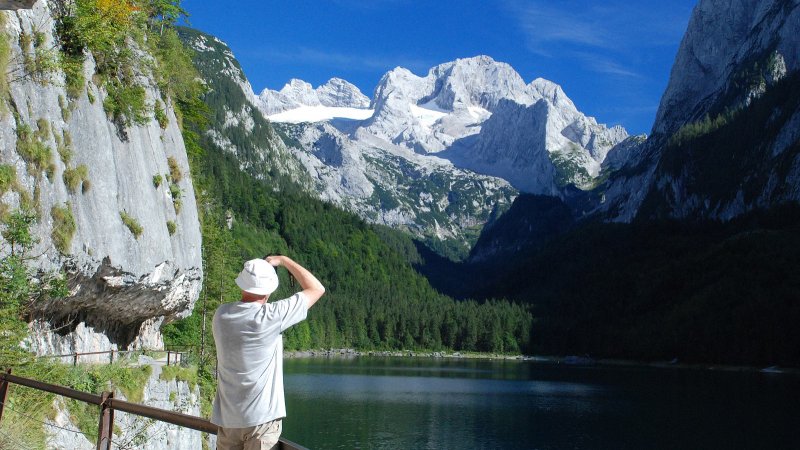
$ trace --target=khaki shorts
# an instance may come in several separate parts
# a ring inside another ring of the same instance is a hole
[[[278,441],[282,430],[282,419],[277,419],[260,425],[243,428],[227,428],[219,427],[217,437],[217,450],[269,450],[273,449],[277,450],[279,447]]]

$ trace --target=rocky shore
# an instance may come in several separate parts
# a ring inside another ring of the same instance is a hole
[[[473,352],[419,351],[406,350],[363,351],[347,348],[339,349],[324,349],[293,351],[284,351],[284,358],[311,358],[318,357],[335,358],[378,357],[410,357],[425,358],[470,359],[514,360],[573,366],[613,366],[708,370],[794,374],[800,376],[800,368],[772,366],[768,367],[742,366],[680,362],[676,359],[671,361],[642,361],[611,359],[595,359],[588,356],[536,356],[513,354],[504,354]]]
[[[364,356],[393,357],[419,357],[442,358],[475,359],[537,360],[541,358],[521,355],[468,352],[423,351],[401,350],[379,351],[362,351],[346,348],[340,349],[325,349],[294,351],[284,351],[284,358],[291,358],[326,357],[349,358]]]

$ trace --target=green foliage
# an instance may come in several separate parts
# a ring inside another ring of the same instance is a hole
[[[0,224],[0,233],[3,239],[3,247],[0,259],[0,334],[4,338],[0,347],[0,365],[7,367],[29,360],[26,352],[17,345],[27,333],[27,324],[23,319],[31,302],[41,299],[67,296],[65,277],[61,274],[40,273],[25,265],[30,258],[29,254],[32,248],[38,242],[29,229],[37,221],[34,214],[13,210]]]
[[[3,223],[4,227],[1,234],[3,238],[9,246],[9,253],[12,255],[21,255],[36,243],[37,241],[30,231],[30,227],[36,222],[36,216],[30,213],[17,211],[11,214],[9,218]]]
[[[20,155],[27,163],[28,172],[32,175],[37,175],[44,171],[49,174],[55,171],[55,166],[51,148],[43,142],[49,134],[49,124],[41,119],[36,122],[40,125],[36,133],[31,130],[30,126],[17,120],[17,151]]]
[[[63,254],[68,254],[71,247],[72,239],[76,230],[76,225],[69,201],[63,206],[53,206],[51,209],[51,216],[53,220],[53,228],[51,236],[55,247]]]
[[[389,192],[381,187],[380,184],[373,182],[373,197],[377,197],[382,209],[387,210],[391,210],[396,208],[400,206],[399,201]]]
[[[161,184],[163,179],[161,174],[157,174],[153,176],[153,184],[155,188],[161,187],[160,186]]]
[[[67,129],[63,130],[61,136],[57,133],[53,133],[57,146],[57,151],[63,163],[67,166],[70,162],[72,157],[72,142],[71,135]]]
[[[106,90],[108,94],[103,103],[106,111],[119,126],[144,125],[150,120],[150,113],[144,87],[139,82],[133,67],[139,70],[151,68],[164,97],[178,101],[197,97],[202,86],[198,83],[188,52],[182,47],[172,27],[178,16],[185,13],[177,1],[150,0],[76,0],[74,9],[67,7],[58,13],[57,30],[61,46],[63,68],[67,76],[68,96],[75,98],[83,92],[85,81],[83,74],[84,50],[91,52],[95,60],[100,83]],[[154,58],[154,63],[140,64],[135,46],[141,49],[146,44]],[[153,113],[161,126],[165,128],[167,119],[163,106],[156,104]],[[91,103],[94,96],[90,94]]]
[[[54,49],[44,47],[44,33],[35,29],[32,34],[22,30],[19,37],[19,44],[22,51],[24,75],[29,76],[36,81],[42,83],[46,83],[49,79],[50,75],[60,68],[59,53]]]
[[[174,183],[179,183],[183,179],[183,175],[180,169],[179,163],[177,161],[175,157],[171,156],[167,158],[167,159],[171,180]]]
[[[793,275],[800,272],[800,207],[795,204],[749,214],[726,223],[657,221],[628,224],[588,223],[548,240],[517,249],[514,257],[505,257],[503,265],[464,265],[457,267],[468,289],[480,296],[503,296],[532,305],[536,318],[536,353],[557,354],[589,354],[593,356],[645,360],[672,360],[734,364],[798,366],[800,362],[800,329],[795,325],[800,318],[800,279]]]
[[[587,157],[585,153],[575,144],[570,144],[569,148],[565,150],[550,153],[549,156],[556,170],[556,183],[560,186],[566,186],[572,184],[579,188],[585,189],[592,184],[593,179],[582,163]]]
[[[128,214],[124,211],[120,211],[120,217],[123,222],[126,226],[131,232],[137,240],[143,232],[143,227],[139,224],[137,220]]]
[[[169,235],[174,235],[175,231],[176,233],[177,226],[175,222],[173,221],[167,221],[166,224]]]
[[[117,57],[120,50],[124,45],[124,41],[136,25],[135,14],[135,6],[132,2],[125,0],[76,0],[75,16],[63,30],[69,34],[66,39],[76,47],[86,47],[95,57],[99,66],[107,66],[114,64],[110,61]]]
[[[61,57],[61,68],[65,75],[66,91],[69,98],[74,99],[78,98],[84,91],[86,83],[83,67],[84,62],[83,57],[71,56],[66,55]]]
[[[183,367],[179,365],[172,365],[170,366],[164,366],[160,374],[159,379],[167,381],[183,381],[188,383],[192,389],[198,384],[198,380],[197,367]]]
[[[160,27],[160,30],[163,31],[163,25],[174,25],[180,17],[188,15],[187,13],[180,5],[180,0],[149,0],[142,5],[147,9],[149,18],[151,16],[151,25],[154,29]]]
[[[58,100],[58,101],[62,116],[63,121],[68,121],[71,115],[71,111],[68,104],[66,99],[63,95],[59,95]]]
[[[197,80],[198,74],[192,62],[192,54],[182,43],[175,30],[170,28],[151,40],[151,52],[155,57],[157,62],[154,72],[155,77],[162,94],[165,98],[170,98],[179,104],[198,97],[202,92],[204,86]]]
[[[166,128],[168,124],[168,119],[162,103],[163,102],[157,101],[154,107],[154,116],[157,121],[162,129]]]
[[[15,167],[10,165],[4,164],[0,164],[0,197],[9,190],[16,187],[17,182],[17,176]]]
[[[7,99],[9,95],[9,89],[7,76],[9,67],[11,46],[8,35],[5,30],[7,19],[5,14],[0,14],[0,115],[7,113]]]
[[[174,209],[176,214],[180,213],[182,206],[182,198],[181,200],[182,191],[178,185],[174,183],[170,183],[169,188],[170,192],[173,202]]]
[[[130,84],[114,79],[105,84],[106,89],[108,94],[103,103],[104,108],[107,114],[112,118],[126,125],[136,124],[143,125],[147,123],[150,119],[148,112],[148,106],[146,100],[146,93],[144,87],[136,84]]]
[[[88,166],[82,164],[74,168],[66,168],[63,174],[64,182],[69,192],[76,193],[80,186],[83,193],[88,192]]]
[[[800,142],[785,142],[783,151],[778,152],[776,143],[783,131],[792,127],[793,114],[800,106],[800,73],[796,72],[776,83],[746,107],[730,114],[715,128],[705,133],[693,136],[687,134],[681,139],[673,139],[663,152],[656,175],[681,179],[682,190],[700,198],[707,199],[707,204],[695,207],[707,211],[719,209],[721,204],[734,201],[741,202],[745,205],[778,203],[782,198],[792,197],[785,193],[794,188],[796,182],[789,177]],[[683,192],[673,192],[665,187],[650,191],[639,211],[639,218],[661,218],[674,206],[686,208]],[[690,215],[703,215],[705,211],[690,211]]]
[[[684,125],[676,132],[672,135],[669,141],[669,145],[674,146],[680,146],[686,143],[713,132],[728,124],[735,116],[737,110],[732,111],[727,111],[712,118],[707,114],[700,121],[689,123]]]

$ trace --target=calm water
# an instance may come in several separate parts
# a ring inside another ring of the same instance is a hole
[[[518,361],[493,361],[363,357],[355,359],[298,359],[285,361],[285,386],[289,418],[284,423],[284,436],[312,449],[663,449],[800,448],[800,376],[792,375],[672,369],[573,367]]]

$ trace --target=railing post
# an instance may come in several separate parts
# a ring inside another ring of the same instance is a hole
[[[169,366],[170,364],[170,351],[167,351],[167,361],[166,365]]]
[[[2,419],[3,408],[4,408],[6,402],[9,383],[6,379],[0,384],[0,419]],[[6,370],[6,374],[11,374],[11,368]]]
[[[76,367],[77,365],[78,355],[77,351],[73,356],[73,367]]]
[[[114,350],[113,348],[110,352],[110,364],[113,364],[114,358]]]
[[[98,432],[97,450],[111,450],[111,436],[113,431],[114,411],[110,406],[107,400],[113,397],[113,392],[102,392],[100,408],[101,408]]]

